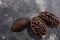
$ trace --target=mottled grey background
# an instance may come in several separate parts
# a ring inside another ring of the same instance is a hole
[[[40,10],[40,6],[39,8],[38,5],[35,0],[0,0],[0,40],[36,40],[34,38],[34,34],[33,36],[32,31],[27,29],[27,28],[23,30],[23,31],[18,33],[14,32],[11,31],[11,28],[12,24],[14,21],[15,20],[21,17],[27,17],[32,18],[34,16],[38,15],[41,9]],[[54,14],[60,19],[60,0],[44,0],[48,2],[47,3],[46,8],[47,6],[46,10],[52,12]],[[52,28],[47,28],[48,30],[47,31],[46,38],[42,39],[45,40],[60,40],[60,26],[56,28],[54,28],[50,29]],[[36,0],[38,1],[40,0]],[[32,34],[32,38],[31,36]],[[38,39],[37,38],[37,40],[38,40]]]

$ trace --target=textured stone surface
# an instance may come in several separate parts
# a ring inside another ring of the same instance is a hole
[[[40,7],[37,5],[36,0],[0,0],[0,40],[34,40],[34,38],[29,36],[30,34],[28,34],[30,32],[32,36],[33,35],[32,32],[29,31],[29,32],[26,29],[21,32],[17,33],[11,31],[11,26],[15,19],[16,20],[17,18],[19,18],[19,17],[23,17],[24,15],[25,17],[29,17],[30,19],[31,17],[38,15],[40,11]],[[60,18],[60,0],[46,0],[47,1],[47,6],[46,6],[47,7],[46,10],[50,11],[56,15],[57,15],[57,17],[59,17]],[[51,29],[51,28],[48,28],[47,35],[46,38],[45,38],[46,40],[56,39],[56,40],[60,40],[60,27]],[[38,2],[39,0],[37,0]],[[52,35],[52,36],[51,35]],[[55,35],[55,36],[54,36]],[[51,38],[52,37],[52,38]]]

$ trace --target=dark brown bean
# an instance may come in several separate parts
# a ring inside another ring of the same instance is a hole
[[[28,25],[29,19],[24,17],[20,17],[22,18],[19,18],[13,22],[12,27],[11,28],[13,32],[19,32],[26,28]]]
[[[55,26],[59,25],[59,21],[57,17],[53,14],[50,12],[44,11],[46,12],[41,12],[39,16],[37,16],[44,20],[47,24],[52,25],[57,25]]]
[[[33,31],[36,35],[45,35],[46,33],[46,24],[45,23],[41,18],[37,17],[33,17],[31,21],[31,27]]]

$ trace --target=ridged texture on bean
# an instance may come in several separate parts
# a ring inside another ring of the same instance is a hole
[[[46,24],[45,23],[41,18],[37,17],[33,17],[31,21],[31,27],[34,33],[38,35],[45,35],[46,33]]]
[[[55,26],[59,25],[59,21],[57,17],[53,14],[50,12],[44,11],[46,12],[41,12],[39,16],[37,16],[44,20],[47,24],[52,25],[57,25]]]

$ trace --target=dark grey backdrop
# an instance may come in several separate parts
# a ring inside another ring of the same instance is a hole
[[[1,0],[0,3],[0,40],[34,40],[34,36],[31,30],[28,30],[27,28],[21,32],[17,33],[11,31],[11,28],[12,24],[14,21],[15,20],[20,17],[27,17],[32,18],[32,16],[35,16],[39,14],[40,10],[39,8],[41,7],[38,7],[36,1],[34,0]],[[59,19],[60,17],[60,0],[47,0],[47,5],[49,6],[45,6],[48,8],[46,10],[51,12],[57,16]],[[60,25],[59,27],[51,29],[52,28],[47,28],[48,30],[47,31],[47,35],[45,39],[46,40],[60,40]],[[37,38],[37,40],[38,40],[38,39]]]

